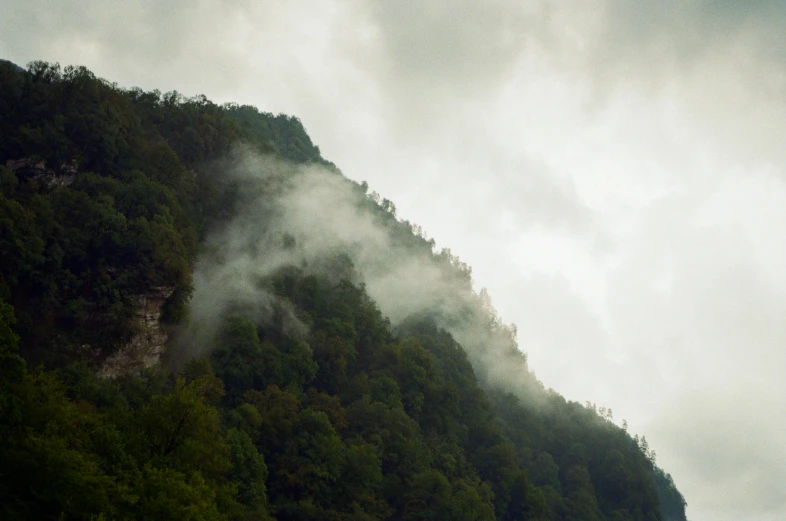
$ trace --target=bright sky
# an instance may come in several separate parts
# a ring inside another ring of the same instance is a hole
[[[171,0],[0,0],[0,56],[22,65],[34,59],[81,65],[123,86],[205,95],[217,102],[234,101],[299,116],[325,157],[396,204],[400,216],[416,223],[472,266],[477,288],[487,287],[502,318],[518,325],[520,343],[540,379],[570,399],[611,407],[617,420],[627,419],[631,430],[645,435],[687,499],[692,521],[786,520],[786,194],[786,3],[782,1],[685,0],[681,2],[610,0],[443,2],[201,0],[185,4]]]

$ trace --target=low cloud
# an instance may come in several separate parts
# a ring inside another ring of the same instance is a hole
[[[458,261],[445,251],[436,259],[432,254],[432,246],[424,240],[419,247],[395,239],[396,228],[410,229],[376,206],[361,186],[348,180],[338,173],[317,165],[295,165],[240,149],[221,171],[230,181],[237,183],[239,198],[234,215],[209,234],[196,265],[189,327],[183,336],[190,344],[208,346],[220,319],[226,312],[241,312],[260,323],[268,323],[283,314],[285,331],[297,337],[308,332],[288,304],[274,295],[265,281],[283,267],[293,266],[317,274],[335,276],[321,271],[324,260],[339,254],[348,255],[354,264],[355,282],[364,284],[369,294],[395,325],[412,316],[433,316],[438,324],[452,332],[480,365],[475,368],[482,375],[492,375],[500,383],[534,384],[522,357],[515,366],[500,358],[516,352],[510,330],[497,319],[489,299],[473,292],[469,274],[460,275],[457,268],[445,269],[446,262],[458,266]]]

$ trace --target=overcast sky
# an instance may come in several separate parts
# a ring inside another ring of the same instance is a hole
[[[299,116],[323,154],[350,176],[395,202],[400,216],[423,226],[440,247],[449,247],[472,266],[477,289],[487,287],[502,318],[518,325],[520,342],[540,380],[571,399],[611,407],[618,422],[626,417],[632,431],[645,435],[687,499],[692,521],[786,520],[786,56],[786,3],[782,1],[663,0],[453,1],[408,2],[345,0],[307,1],[0,0],[0,56],[22,65],[34,59],[81,65],[121,85],[205,95],[217,102],[234,101]]]

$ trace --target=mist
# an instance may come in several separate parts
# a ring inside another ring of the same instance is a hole
[[[485,289],[476,292],[471,279],[471,269],[447,250],[435,251],[435,242],[417,234],[421,227],[395,219],[395,206],[360,184],[344,177],[340,172],[322,165],[297,165],[239,147],[231,158],[216,168],[237,193],[234,207],[209,233],[193,274],[194,291],[190,302],[189,325],[180,335],[180,344],[190,346],[190,356],[197,356],[209,349],[222,317],[229,313],[241,313],[261,325],[270,325],[275,316],[287,335],[302,339],[308,335],[308,327],[299,320],[290,304],[276,296],[265,282],[284,267],[295,267],[319,276],[336,278],[335,264],[329,260],[344,255],[351,261],[351,269],[342,275],[363,286],[396,331],[397,326],[410,317],[430,316],[438,326],[448,330],[467,351],[479,378],[492,386],[520,392],[542,389],[517,346],[515,326],[505,324],[497,314]],[[540,395],[526,392],[530,399]]]

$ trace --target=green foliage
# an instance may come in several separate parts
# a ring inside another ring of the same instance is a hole
[[[141,454],[145,454],[149,461],[158,466],[167,466],[177,470],[196,469],[205,476],[220,476],[230,468],[228,448],[221,435],[221,426],[217,410],[207,403],[207,398],[221,392],[221,380],[211,376],[201,376],[187,384],[181,379],[176,382],[176,386],[170,393],[155,395],[149,403],[136,413],[136,422],[144,433],[139,441]]]
[[[176,93],[126,91],[97,77],[83,67],[68,67],[33,61],[24,72],[7,63],[0,64],[0,105],[2,112],[0,151],[0,252],[0,295],[16,308],[22,355],[33,363],[66,364],[90,352],[101,358],[128,341],[134,332],[134,308],[138,297],[165,287],[176,288],[164,311],[167,322],[177,322],[184,317],[184,304],[190,293],[190,267],[206,223],[213,217],[216,183],[209,173],[198,169],[226,153],[239,140],[254,140],[252,133],[242,131],[229,112],[201,97],[187,99]]]
[[[199,473],[195,473],[188,477],[181,472],[168,468],[159,468],[149,464],[143,468],[138,488],[139,498],[139,503],[133,512],[142,519],[174,519],[192,521],[216,521],[229,519],[227,515],[221,513],[218,508],[216,491],[205,481]]]
[[[283,385],[281,361],[282,355],[276,348],[267,342],[261,343],[254,324],[241,315],[226,317],[216,340],[217,346],[211,354],[211,361],[216,369],[216,373],[227,385],[230,401],[237,401],[247,390],[264,388],[270,385]]]
[[[295,117],[281,114],[275,116],[269,113],[261,113],[254,107],[246,105],[228,104],[224,106],[228,115],[253,137],[259,150],[263,152],[273,152],[286,159],[297,163],[314,162],[331,165],[321,157],[319,147],[315,146],[307,134],[300,120]]]
[[[677,488],[673,481],[672,476],[657,467],[654,472],[654,480],[663,517],[663,521],[687,521],[685,514],[685,508],[687,504],[684,498]]]
[[[267,505],[267,495],[265,482],[268,477],[268,468],[262,455],[258,452],[249,435],[245,432],[230,428],[227,432],[226,438],[231,450],[233,467],[230,479],[238,485],[238,499],[245,507],[247,517],[255,516],[262,517]]]

